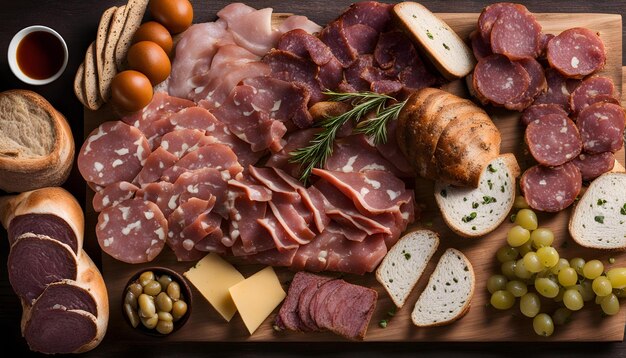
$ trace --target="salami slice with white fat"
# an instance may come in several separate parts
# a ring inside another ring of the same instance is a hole
[[[615,155],[611,152],[603,152],[605,153],[592,154],[582,153],[571,162],[579,168],[583,180],[590,181],[613,169],[615,162]]]
[[[494,54],[480,60],[476,66],[473,75],[473,85],[475,90],[479,93],[479,97],[482,97],[497,105],[503,105],[508,102],[511,102],[522,96],[528,90],[530,83],[530,78],[528,73],[520,63],[513,62],[503,55]]]
[[[540,46],[539,57],[543,59],[545,59],[547,48],[547,46],[550,40],[552,40],[555,36],[556,35],[543,33],[541,35],[540,42]]]
[[[209,144],[215,140],[205,135],[204,131],[202,131],[195,129],[179,129],[168,133],[163,136],[160,145],[164,149],[175,156],[180,159],[186,154],[194,151],[204,145]]]
[[[577,89],[572,92],[569,99],[570,107],[574,115],[578,115],[582,110],[592,104],[599,102],[607,102],[607,98],[614,98],[616,92],[614,84],[610,78],[601,76],[595,76],[586,79],[579,85]]]
[[[220,170],[226,181],[232,178],[243,171],[243,167],[239,164],[237,156],[230,147],[222,144],[211,144],[202,147],[195,151],[187,154],[174,165],[163,173],[162,179],[169,182],[175,182],[178,177],[185,172],[208,167]]]
[[[569,102],[571,93],[578,87],[581,81],[576,79],[570,79],[563,76],[556,70],[549,68],[545,71],[545,73],[547,84],[547,90],[535,98],[534,104],[556,104],[562,107],[566,111],[570,112],[570,106]]]
[[[132,181],[141,170],[143,164],[150,153],[150,148],[146,139],[139,129],[128,125],[120,121],[113,121],[103,123],[91,133],[83,145],[77,159],[79,171],[86,180],[101,186],[105,186],[122,181]]]
[[[208,233],[201,235],[196,235],[190,236],[191,231],[197,233],[197,230],[184,229],[193,224],[202,215],[210,212],[215,202],[214,196],[210,201],[194,198],[182,204],[168,217],[169,229],[167,236],[167,244],[175,252],[178,261],[191,261],[198,260],[206,254],[194,248],[195,244],[202,240]]]
[[[526,58],[535,58],[539,55],[541,48],[541,26],[536,20],[533,14],[523,7],[513,7],[512,9],[504,11],[500,14],[491,29],[490,40],[491,46],[493,53],[503,54],[512,60],[518,60]]]
[[[530,207],[536,210],[548,212],[558,212],[568,207],[574,202],[582,187],[582,179],[580,171],[572,162],[565,163],[567,164],[552,168],[539,165],[534,166],[525,171],[521,178],[520,185],[523,194]]]
[[[161,182],[149,183],[136,192],[136,197],[156,204],[166,218],[178,207],[181,193],[178,186],[176,188],[174,184],[168,182],[160,181]]]
[[[96,212],[100,212],[109,207],[115,206],[124,201],[133,198],[133,197],[139,188],[133,184],[128,182],[123,181],[109,185],[94,195],[92,202],[93,207]]]
[[[493,54],[490,44],[482,38],[481,34],[478,30],[474,30],[474,31],[470,33],[469,37],[474,55],[477,60],[484,58]]]
[[[145,162],[143,167],[135,179],[134,181],[141,186],[158,181],[166,170],[167,170],[177,163],[179,158],[161,147],[158,147],[149,155]]]
[[[539,62],[532,58],[528,58],[517,61],[526,71],[530,79],[529,87],[523,94],[523,95],[509,102],[505,103],[505,108],[513,110],[522,111],[533,103],[536,96],[545,91],[547,87],[547,83],[543,68]]]
[[[593,153],[600,153],[608,151],[615,152],[622,148],[623,142],[624,130],[626,119],[623,108],[621,106],[611,103],[595,103],[582,110],[577,119],[577,124],[579,128],[583,143],[583,147],[586,152]]]
[[[498,2],[490,5],[484,8],[479,17],[478,22],[478,29],[485,42],[489,43],[491,39],[492,28],[502,14],[508,14],[519,11],[529,13],[526,7],[520,4],[516,4],[504,2]]]
[[[566,116],[552,114],[543,117],[530,123],[526,129],[525,134],[525,140],[532,155],[538,163],[548,166],[558,166],[575,158],[582,151],[582,140],[575,123]]]
[[[152,261],[163,249],[168,228],[168,223],[157,205],[139,198],[123,201],[116,206],[107,208],[100,213],[96,231],[98,242],[102,250],[116,259],[128,263],[143,263]]]
[[[539,120],[539,121],[545,116],[554,114],[567,117],[568,113],[564,110],[562,106],[555,104],[535,104],[525,109],[520,118],[520,120],[523,125],[527,125],[534,121]]]
[[[557,69],[563,76],[574,78],[581,78],[603,68],[606,61],[606,51],[602,40],[597,34],[586,28],[579,28],[565,30],[551,40],[550,40],[547,46],[547,58],[551,67]]]

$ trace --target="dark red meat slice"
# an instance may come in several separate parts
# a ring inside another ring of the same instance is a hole
[[[361,92],[370,90],[370,82],[363,78],[363,74],[367,68],[372,67],[373,63],[373,59],[371,55],[362,55],[348,67],[344,70],[344,80],[339,86],[340,90],[344,92]]]
[[[513,60],[519,60],[525,58],[534,58],[538,56],[540,52],[541,27],[532,14],[525,8],[517,6],[512,10],[503,11],[492,26],[490,38],[491,48],[494,53],[502,54]]]
[[[146,159],[150,153],[150,148],[146,139],[139,130],[120,121],[103,122],[96,130],[92,131],[83,145],[78,156],[78,169],[85,180],[103,186],[122,181],[132,181],[140,171]]]
[[[522,65],[529,75],[530,81],[529,87],[522,96],[512,101],[505,104],[505,107],[512,110],[522,111],[523,110],[532,104],[536,96],[546,90],[547,84],[543,68],[539,62],[532,58],[527,58],[517,61]]]
[[[91,341],[96,337],[97,331],[96,319],[90,314],[86,312],[78,310],[67,310],[62,307],[55,307],[50,309],[38,310],[33,314],[25,325],[23,334],[31,350],[43,353],[54,353],[63,354],[72,353]]]
[[[263,218],[257,219],[258,224],[267,231],[266,236],[269,235],[274,243],[274,247],[280,252],[298,249],[299,245],[286,230],[284,225],[279,221],[273,211],[268,211]],[[266,249],[274,248],[270,246]],[[271,202],[267,203],[271,205]]]
[[[292,185],[287,182],[278,174],[276,170],[272,168],[268,168],[254,167],[250,166],[249,169],[250,174],[257,180],[274,192],[284,194],[284,196],[289,197],[291,202],[295,202],[300,201],[300,196],[294,189]]]
[[[343,20],[339,19],[327,25],[322,31],[319,38],[330,48],[334,55],[344,68],[346,68],[352,64],[358,57],[357,51],[351,46],[345,33]]]
[[[469,37],[474,55],[477,60],[480,60],[493,54],[490,43],[485,41],[480,34],[479,30],[475,30],[470,33]]]
[[[201,215],[211,211],[216,199],[209,201],[195,198],[191,198],[190,200],[182,204],[174,210],[167,220],[168,233],[167,234],[167,244],[174,252],[178,261],[194,261],[199,259],[205,255],[205,253],[194,248],[195,244],[201,240],[204,236],[187,237],[184,232],[189,226],[194,224],[198,225],[201,223],[196,221]]]
[[[586,107],[579,115],[577,121],[583,143],[583,147],[586,152],[593,153],[600,153],[608,151],[615,152],[622,148],[624,139],[624,129],[626,118],[622,107],[612,103],[604,103],[600,102]]]
[[[370,321],[375,309],[377,298],[377,292],[373,289],[351,284],[346,284],[342,289],[335,292],[336,298],[345,304],[340,305],[333,315],[331,331],[346,338],[354,340],[362,340],[365,336]]]
[[[71,281],[65,281],[52,283],[47,286],[43,292],[37,299],[33,307],[33,311],[51,309],[56,305],[60,305],[64,307],[68,310],[80,310],[88,312],[97,317],[98,315],[96,302],[90,292]]]
[[[523,5],[503,2],[498,3],[492,4],[484,8],[479,17],[478,22],[478,29],[481,35],[485,42],[490,43],[492,28],[498,19],[502,14],[521,11],[524,12],[529,12]]]
[[[577,27],[563,31],[549,42],[547,48],[547,57],[551,67],[556,68],[563,76],[574,78],[581,78],[603,68],[606,62],[606,51],[602,39],[595,33],[589,29]]]
[[[369,26],[380,32],[388,25],[391,19],[391,10],[394,6],[392,4],[388,4],[372,1],[365,1],[361,2],[358,2],[350,6],[340,17],[344,22],[346,27],[352,26],[357,24],[361,24]]]
[[[539,55],[541,58],[545,58],[547,49],[547,46],[550,40],[551,40],[556,36],[552,34],[541,33],[540,44],[540,51]]]
[[[611,152],[603,152],[605,153],[593,154],[589,154],[583,153],[578,156],[571,162],[579,168],[583,180],[590,181],[613,169],[615,162],[615,155]]]
[[[520,119],[522,124],[527,125],[534,121],[538,120],[540,121],[544,116],[551,115],[558,115],[567,117],[568,113],[564,110],[562,106],[555,104],[551,103],[549,104],[535,104],[525,109]]]
[[[158,181],[162,177],[163,173],[174,165],[179,159],[177,156],[169,152],[162,147],[157,147],[147,158],[143,167],[133,182],[135,182],[140,185],[144,185]]]
[[[344,31],[349,45],[354,48],[359,55],[373,53],[377,43],[379,35],[379,32],[375,29],[367,25],[357,24],[347,27],[346,27],[344,22]]]
[[[547,115],[536,121],[531,122],[526,129],[525,134],[525,140],[532,155],[538,163],[548,166],[558,166],[575,158],[582,151],[582,142],[581,137],[575,124],[567,116],[559,115]]]
[[[580,83],[580,80],[564,78],[559,72],[553,69],[547,69],[545,72],[547,83],[547,91],[541,94],[535,99],[534,104],[557,104],[564,108],[565,111],[570,111],[570,106],[569,102],[571,93],[577,88]]]
[[[269,234],[262,234],[267,230],[257,221],[266,217],[267,206],[267,202],[251,202],[244,198],[240,197],[234,200],[234,209],[231,215],[231,239],[234,241],[240,238],[239,242],[241,242],[242,250],[241,254],[248,255],[276,248],[275,242]],[[233,254],[238,255],[233,249]]]
[[[582,179],[580,171],[571,161],[560,166],[552,168],[539,165],[534,166],[525,171],[521,178],[520,185],[523,194],[530,207],[536,210],[548,212],[558,212],[570,206],[575,200],[581,189],[582,183]]]
[[[353,135],[336,140],[333,147],[333,153],[326,161],[324,168],[329,170],[347,172],[357,172],[371,170],[384,170],[395,173],[399,172],[391,163],[379,154],[375,147],[371,146],[364,135],[360,134],[358,135]]]
[[[12,245],[16,241],[18,237],[26,233],[31,233],[37,235],[44,235],[67,245],[76,253],[78,253],[78,243],[74,231],[65,220],[53,214],[40,214],[33,213],[15,216],[11,221],[8,228],[8,234],[9,244]]]
[[[303,290],[313,283],[321,282],[320,276],[301,271],[296,273],[293,278],[289,287],[287,296],[281,307],[277,316],[276,321],[281,328],[287,328],[291,330],[300,330],[302,326],[302,322],[298,313],[298,308],[299,298]]]
[[[181,193],[179,187],[175,187],[173,183],[161,181],[162,182],[149,183],[137,191],[136,198],[142,198],[142,199],[156,204],[159,208],[165,217],[169,217],[170,213],[178,207]]]
[[[316,275],[315,276],[315,280],[311,280],[306,287],[302,290],[298,300],[297,309],[297,314],[301,322],[300,327],[305,331],[309,330],[314,331],[319,329],[315,321],[310,314],[310,307],[312,299],[321,286],[334,278]]]
[[[181,174],[188,171],[205,168],[213,168],[219,170],[226,181],[243,171],[243,167],[237,162],[237,157],[230,147],[222,144],[211,144],[202,147],[195,151],[187,154],[174,165],[163,173],[162,179],[169,182],[175,182]]]
[[[329,47],[325,44],[317,37],[301,29],[294,29],[282,35],[279,40],[277,47],[277,49],[291,52],[299,57],[312,59],[311,60],[319,66],[326,64],[335,58]]]
[[[585,79],[578,87],[578,88],[571,93],[569,101],[571,110],[574,115],[578,115],[583,109],[592,104],[599,102],[606,102],[607,98],[614,99],[616,92],[613,82],[610,78],[601,76],[596,76]]]
[[[338,279],[329,281],[320,286],[314,295],[310,303],[309,313],[311,317],[315,322],[316,325],[321,329],[332,324],[332,311],[333,313],[337,305],[330,307],[331,299],[339,289],[347,283],[344,280]]]
[[[269,202],[272,198],[272,191],[252,178],[248,177],[247,178],[231,179],[228,183],[229,186],[236,188],[243,192],[248,200],[252,201]]]
[[[319,128],[312,128],[304,130],[296,131],[285,137],[286,143],[281,151],[272,154],[267,160],[265,166],[277,168],[283,170],[293,177],[300,177],[302,170],[300,163],[293,163],[290,161],[291,157],[290,153],[296,150],[307,146],[313,138],[316,133],[319,132]]]
[[[114,258],[127,263],[143,263],[152,261],[162,250],[165,244],[166,234],[168,230],[168,223],[162,212],[156,204],[139,198],[123,201],[116,206],[107,208],[100,213],[96,227],[96,235],[101,249]]]
[[[308,228],[308,224],[304,217],[299,213],[295,206],[287,201],[280,202],[280,201],[275,200],[268,202],[268,205],[278,222],[283,228],[291,241],[301,245],[306,244],[312,240],[315,236],[314,232]]]
[[[320,70],[318,66],[311,61],[296,55],[290,52],[281,50],[273,50],[263,57],[263,61],[269,65],[272,73],[272,77],[289,82],[296,82],[301,84],[310,92],[310,101],[309,106],[323,100],[322,88],[318,76]]]
[[[481,97],[485,98],[495,104],[502,105],[508,102],[511,102],[524,95],[530,85],[530,78],[528,73],[521,64],[509,60],[505,56],[494,54],[479,61],[475,68],[473,75],[473,84],[475,89]]]
[[[92,203],[93,207],[96,212],[100,212],[108,207],[115,206],[124,201],[133,198],[139,188],[133,184],[123,181],[109,185],[94,195]]]
[[[249,262],[279,267],[287,267],[291,266],[295,255],[297,250],[296,249],[279,251],[275,249],[268,250],[254,254],[242,257]]]
[[[151,103],[140,111],[134,113],[121,119],[125,123],[138,128],[143,132],[149,127],[152,126],[154,121],[165,118],[185,108],[194,107],[195,103],[191,101],[177,97],[171,96],[164,92],[158,92],[154,94]]]

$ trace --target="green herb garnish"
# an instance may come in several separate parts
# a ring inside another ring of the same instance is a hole
[[[450,50],[450,48],[447,44],[443,43],[443,47],[447,50]]]
[[[384,319],[379,322],[379,327],[384,328],[386,328],[388,324],[388,321]]]
[[[472,208],[476,209],[477,208],[479,207],[479,203],[475,202],[472,203]]]
[[[626,205],[625,203],[621,209],[620,208],[620,212],[622,215],[626,215]]]
[[[594,219],[596,222],[603,224],[604,222],[604,216],[600,215],[597,216],[595,216]]]
[[[434,37],[430,31],[428,30],[426,30],[426,34],[429,39],[433,40],[434,38]]]
[[[498,169],[494,168],[490,163],[487,168],[489,172],[495,173],[496,172],[498,171],[496,170]]]
[[[472,212],[468,215],[463,217],[462,220],[465,223],[469,222],[475,219],[477,215],[477,213],[476,212]]]
[[[603,199],[598,199],[597,204],[599,206],[600,206],[604,205],[607,201]]]
[[[482,203],[483,205],[492,203],[496,203],[497,201],[495,197],[487,196],[483,196],[483,201]]]
[[[395,306],[391,308],[390,311],[387,312],[387,315],[391,317],[395,316],[395,315],[397,311],[397,306],[396,308]]]
[[[493,189],[493,184],[491,180],[489,178],[487,181],[488,186],[490,190]]]
[[[513,222],[515,222],[516,218],[516,214],[512,214],[510,217],[510,221]]]
[[[407,252],[405,252],[404,255],[405,259],[408,260],[411,258],[411,254]]]
[[[442,191],[441,189],[440,195],[444,198],[448,197],[447,196],[447,192],[444,188]]]

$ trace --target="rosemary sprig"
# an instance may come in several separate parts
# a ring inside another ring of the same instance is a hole
[[[291,152],[290,162],[299,163],[305,167],[299,180],[306,182],[314,167],[322,167],[333,152],[333,146],[338,130],[349,121],[357,123],[355,132],[362,133],[373,138],[375,143],[384,143],[387,139],[386,123],[390,120],[395,120],[398,116],[406,101],[386,107],[387,102],[395,99],[391,96],[371,92],[351,93],[340,93],[329,91],[323,93],[328,96],[330,101],[341,102],[349,102],[354,108],[338,116],[326,118],[317,125],[323,129],[313,139],[308,146]],[[360,122],[361,118],[372,111],[377,115],[373,118]]]

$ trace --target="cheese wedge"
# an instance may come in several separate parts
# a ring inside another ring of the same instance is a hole
[[[229,263],[213,252],[203,258],[193,267],[183,274],[198,290],[209,302],[226,321],[230,321],[237,311],[237,308],[234,303],[229,292],[229,288],[244,280],[243,275]]]

